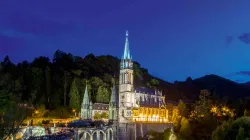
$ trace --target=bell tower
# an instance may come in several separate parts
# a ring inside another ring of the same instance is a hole
[[[132,113],[132,109],[135,104],[135,97],[133,81],[133,66],[132,57],[130,54],[128,36],[128,31],[126,31],[126,37],[125,44],[124,53],[121,59],[120,67],[119,84],[119,123],[126,123],[131,122]]]

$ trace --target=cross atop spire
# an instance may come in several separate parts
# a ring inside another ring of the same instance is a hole
[[[126,31],[126,36],[125,45],[123,57],[122,59],[132,59],[130,53],[129,46],[128,35],[128,31]]]

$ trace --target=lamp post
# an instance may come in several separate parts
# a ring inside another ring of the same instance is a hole
[[[74,114],[76,118],[76,110],[74,109],[72,111]]]

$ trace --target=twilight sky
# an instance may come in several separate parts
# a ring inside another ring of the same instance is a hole
[[[208,74],[216,74],[240,82],[250,81],[250,45],[238,39],[242,34],[250,32],[250,0],[139,0],[71,0],[28,0],[24,1],[20,0],[4,0],[0,2],[0,59],[2,60],[5,55],[9,55],[12,61],[17,62],[24,60],[30,61],[40,55],[52,57],[53,53],[58,49],[79,56],[84,56],[89,53],[100,55],[108,54],[121,57],[124,48],[125,38],[125,31],[129,30],[130,49],[134,60],[138,61],[144,67],[148,69],[151,74],[169,81],[180,80],[185,80],[187,76],[195,78]]]

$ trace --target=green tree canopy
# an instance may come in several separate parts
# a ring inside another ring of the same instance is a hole
[[[79,110],[80,106],[80,98],[79,94],[78,89],[76,86],[75,79],[74,79],[71,86],[70,93],[70,103],[69,104],[71,108]]]
[[[108,114],[106,112],[102,112],[100,116],[100,117],[104,119],[108,119]]]
[[[100,120],[101,118],[101,117],[100,113],[96,112],[93,117],[94,117],[95,120]]]
[[[96,102],[103,103],[108,103],[110,99],[110,95],[109,97],[110,93],[110,91],[108,91],[108,89],[106,87],[102,86],[98,87],[98,89],[96,98]]]

